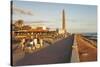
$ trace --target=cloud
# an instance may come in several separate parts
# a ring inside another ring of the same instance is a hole
[[[18,14],[29,15],[33,16],[33,12],[31,10],[19,7],[17,7],[14,5],[13,4],[12,9],[14,14]]]

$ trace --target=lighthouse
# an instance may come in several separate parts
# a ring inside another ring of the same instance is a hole
[[[63,9],[62,14],[62,29],[64,33],[66,32],[66,28],[65,17],[65,11]]]
[[[66,32],[66,23],[65,16],[65,12],[66,11],[62,10],[62,14],[61,19],[62,17],[61,25],[61,29],[59,30],[59,34],[65,34]]]

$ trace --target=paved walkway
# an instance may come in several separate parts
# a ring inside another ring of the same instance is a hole
[[[80,59],[80,62],[92,61],[96,61],[97,59],[97,49],[96,44],[91,42],[92,41],[86,38],[81,35],[76,35],[76,39],[78,46],[79,55]]]
[[[74,39],[74,35],[70,36],[69,37],[64,39],[57,42],[52,45],[50,45],[50,46],[43,49],[34,53],[25,55],[25,57],[16,62],[15,66],[18,66],[21,65],[19,66],[24,65],[32,65],[43,64],[47,64],[62,63],[68,63],[72,61],[70,61],[71,59],[72,47]]]

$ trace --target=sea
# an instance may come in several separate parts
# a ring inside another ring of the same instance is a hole
[[[97,38],[97,33],[81,33],[81,34],[89,39],[96,41],[97,41],[98,37]]]

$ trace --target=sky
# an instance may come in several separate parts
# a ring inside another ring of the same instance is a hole
[[[36,25],[39,26],[44,25],[50,28],[61,28],[62,18],[62,10],[66,11],[65,12],[66,28],[67,31],[73,33],[84,33],[97,32],[97,6],[95,5],[83,5],[73,4],[69,4],[53,3],[47,3],[41,2],[25,1],[13,1],[13,6],[12,4],[13,9],[12,18],[13,20],[17,20],[21,19],[24,20],[25,24],[30,24],[34,26]]]

